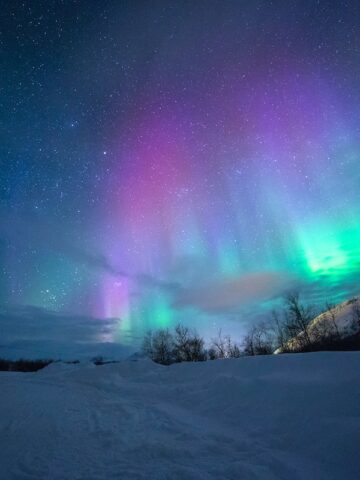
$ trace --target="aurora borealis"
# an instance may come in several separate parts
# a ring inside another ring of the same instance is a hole
[[[111,340],[130,342],[148,329],[183,322],[193,326],[209,337],[220,327],[237,334],[256,317],[267,315],[287,288],[297,286],[309,302],[339,301],[359,292],[360,266],[360,4],[356,1],[173,1],[79,1],[9,2],[2,15],[2,110],[0,229],[1,303],[7,305],[29,305],[62,312],[117,319]]]

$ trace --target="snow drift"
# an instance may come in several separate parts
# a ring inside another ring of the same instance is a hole
[[[199,363],[185,363],[164,367],[145,360],[129,361],[101,366],[53,364],[36,373],[0,373],[0,443],[1,480],[14,480],[180,479],[307,480],[358,479],[360,464],[358,450],[360,435],[360,352],[334,352],[245,358]]]

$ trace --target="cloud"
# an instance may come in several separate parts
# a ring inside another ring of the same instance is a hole
[[[98,319],[87,316],[62,314],[31,306],[22,306],[12,307],[1,307],[0,314],[0,328],[2,333],[0,341],[1,356],[7,358],[41,358],[66,359],[87,359],[99,355],[115,358],[124,358],[133,352],[134,347],[130,348],[112,341],[113,336],[119,324],[119,319]],[[134,343],[132,338],[128,338],[126,343]]]
[[[264,301],[279,295],[289,288],[294,286],[294,279],[285,273],[271,272],[259,272],[236,277],[219,278],[211,281],[201,286],[193,286],[179,291],[174,298],[173,306],[177,308],[192,307],[208,313],[221,313],[230,312],[251,303]]]

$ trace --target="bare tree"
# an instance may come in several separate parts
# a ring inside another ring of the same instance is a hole
[[[276,343],[274,339],[274,326],[272,322],[266,322],[262,321],[262,322],[252,326],[247,334],[244,339],[244,354],[249,356],[258,355],[265,355],[272,354],[276,348]]]
[[[229,334],[226,338],[226,342],[227,356],[229,358],[239,358],[241,355],[241,350],[239,346],[234,342],[232,340]]]
[[[272,327],[271,322],[262,321],[257,326],[256,345],[257,355],[265,355],[272,354],[275,349],[275,345],[273,331]]]
[[[256,329],[254,325],[249,331],[247,335],[244,338],[243,344],[244,350],[244,354],[247,356],[254,356],[255,354],[255,335]]]
[[[218,336],[212,339],[211,348],[216,358],[221,359],[226,358],[226,354],[227,350],[226,345],[226,338],[222,336],[222,333],[221,328],[218,332]]]
[[[183,326],[179,324],[175,327],[174,338],[174,356],[177,362],[188,361],[202,361],[206,359],[206,353],[204,347],[204,341],[198,334],[195,330],[191,330],[187,327]]]
[[[173,338],[170,332],[166,329],[161,329],[155,332],[148,332],[145,336],[143,341],[142,350],[145,354],[151,358],[154,362],[166,365],[170,364],[174,361],[173,354],[174,347]]]
[[[217,337],[212,339],[212,342],[209,350],[208,351],[208,355],[211,360],[216,358],[220,359],[227,358],[237,358],[241,356],[241,351],[239,346],[234,342],[232,340],[230,335],[223,336],[220,328]]]
[[[294,292],[288,294],[285,298],[285,321],[286,329],[290,338],[295,338],[302,348],[309,348],[311,344],[311,339],[309,331],[309,324],[314,315],[311,307],[304,306],[300,301],[298,292]]]
[[[284,323],[280,318],[279,313],[275,310],[273,310],[272,313],[271,322],[271,326],[273,333],[274,337],[273,341],[274,345],[274,350],[279,349],[283,350],[285,349],[287,340],[288,340]]]
[[[204,341],[196,332],[190,339],[189,345],[190,349],[190,361],[205,361],[206,359],[206,352],[204,348]]]
[[[190,351],[190,332],[188,328],[179,324],[175,327],[174,340],[174,348],[176,359],[178,362],[185,361],[190,361],[191,354]]]

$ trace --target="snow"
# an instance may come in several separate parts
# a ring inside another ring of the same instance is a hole
[[[0,372],[0,476],[1,480],[194,479],[291,480],[308,479],[327,480],[358,479],[360,468],[358,449],[360,437],[360,352],[327,352],[220,360],[201,363],[186,363],[163,367],[146,360],[128,361],[100,366],[89,364],[70,365],[54,364],[36,373]]]
[[[319,315],[312,321],[310,325],[311,329],[315,329],[318,324],[324,320],[331,321],[331,315],[333,315],[338,329],[344,335],[352,333],[351,331],[351,327],[354,320],[354,316],[353,309],[355,305],[360,306],[360,296],[355,296],[353,299],[345,301],[331,308],[327,311]]]

